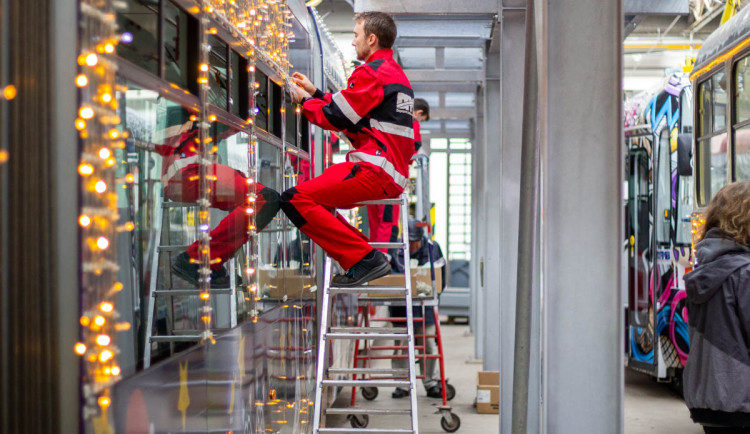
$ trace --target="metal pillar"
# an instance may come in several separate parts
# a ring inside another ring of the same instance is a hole
[[[620,210],[621,68],[621,41],[622,15],[620,2],[602,2],[595,5],[571,0],[539,1],[541,12],[541,47],[539,51],[541,163],[542,171],[542,209],[541,254],[543,305],[543,397],[542,432],[557,433],[605,432],[620,433],[623,429],[622,313],[618,289],[619,277]]]
[[[487,103],[486,140],[487,144],[486,173],[487,192],[485,196],[488,214],[486,238],[488,247],[484,268],[488,295],[496,291],[495,297],[484,301],[491,314],[487,316],[484,362],[485,369],[500,370],[500,433],[511,433],[513,373],[517,261],[520,181],[522,108],[520,103],[523,99],[523,62],[524,56],[525,0],[502,0],[499,15],[497,40],[493,40],[490,52],[498,50],[497,91],[493,93],[490,67],[491,59],[487,61],[488,75],[486,99]],[[497,117],[489,115],[499,113],[500,122],[496,122]],[[530,396],[535,396],[530,388]]]
[[[79,432],[80,407],[78,397],[80,393],[79,380],[80,358],[72,350],[79,334],[78,273],[74,270],[79,270],[78,255],[70,255],[79,243],[77,231],[70,229],[77,228],[79,179],[75,175],[79,157],[77,135],[74,125],[76,114],[74,110],[70,110],[71,102],[76,100],[76,89],[74,79],[76,73],[77,43],[77,0],[57,0],[49,3],[52,10],[51,28],[49,36],[53,60],[49,73],[55,90],[51,102],[54,107],[51,127],[54,139],[52,143],[54,180],[54,215],[56,240],[54,257],[57,272],[55,284],[58,292],[57,325],[59,389],[58,395],[59,411],[59,432]]]

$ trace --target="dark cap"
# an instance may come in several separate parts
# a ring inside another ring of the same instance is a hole
[[[418,221],[414,218],[409,218],[408,221],[409,241],[421,241],[424,235],[424,231],[423,227],[417,226]]]

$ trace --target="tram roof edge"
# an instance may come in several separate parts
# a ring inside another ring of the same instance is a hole
[[[727,57],[732,55],[746,46],[750,43],[750,7],[741,9],[739,13],[722,25],[706,39],[698,53],[691,78],[694,79],[711,69],[717,64],[723,62]]]

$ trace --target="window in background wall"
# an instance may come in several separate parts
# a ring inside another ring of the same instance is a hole
[[[227,80],[228,58],[228,49],[226,44],[222,41],[214,36],[209,36],[209,42],[211,49],[209,60],[209,69],[208,73],[209,79],[209,102],[214,105],[223,109],[227,109],[228,85]]]
[[[193,84],[190,80],[193,75],[190,70],[190,65],[196,63],[190,56],[189,45],[197,45],[197,21],[182,10],[169,1],[164,1],[163,32],[164,36],[165,75],[165,79],[186,89],[193,89]],[[189,40],[195,38],[195,43]]]
[[[434,138],[429,141],[432,152],[430,156],[430,196],[435,208],[435,237],[449,260],[460,259],[469,260],[471,255],[472,160],[471,149],[472,144],[470,140],[462,138]]]

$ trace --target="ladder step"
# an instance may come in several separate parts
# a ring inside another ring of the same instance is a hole
[[[401,198],[397,198],[399,199],[386,199],[378,200],[364,201],[357,204],[354,206],[376,205],[380,204],[385,205],[399,205],[403,203]]]
[[[346,415],[351,414],[410,414],[412,410],[408,409],[399,408],[401,409],[378,409],[356,408],[329,408],[325,410],[327,414],[342,414]]]
[[[403,386],[410,387],[410,380],[323,380],[322,383],[325,386],[361,387],[399,387]]]
[[[152,342],[188,342],[199,341],[202,336],[200,335],[173,335],[169,336],[152,336],[148,339]]]
[[[395,429],[373,428],[359,428],[355,429],[349,428],[324,428],[320,427],[318,431],[320,433],[413,433],[414,431],[407,429]]]
[[[332,294],[350,294],[373,293],[393,294],[395,296],[401,295],[405,300],[406,291],[406,287],[400,287],[376,285],[365,285],[367,286],[351,287],[330,287],[328,291]]]
[[[379,375],[384,375],[386,374],[391,375],[394,377],[404,377],[408,376],[408,369],[373,368],[329,368],[328,371],[329,375],[334,374],[350,375],[354,374],[361,375],[370,375],[374,374]]]
[[[162,245],[158,246],[159,251],[163,252],[167,251],[169,252],[182,251],[186,251],[188,247],[188,245]]]
[[[172,289],[168,290],[156,290],[152,292],[153,296],[196,296],[200,295],[203,291],[196,289]],[[231,294],[232,292],[231,288],[227,288],[225,289],[209,289],[209,294],[212,295]]]
[[[394,333],[403,334],[406,332],[406,327],[332,327],[329,329],[329,333],[364,333],[373,334],[377,333],[392,334]]]
[[[409,336],[408,333],[326,333],[325,335],[327,339],[395,339],[401,340],[405,339]]]
[[[376,249],[380,248],[393,249],[400,249],[404,250],[408,247],[405,243],[401,242],[369,242],[370,246]]]

